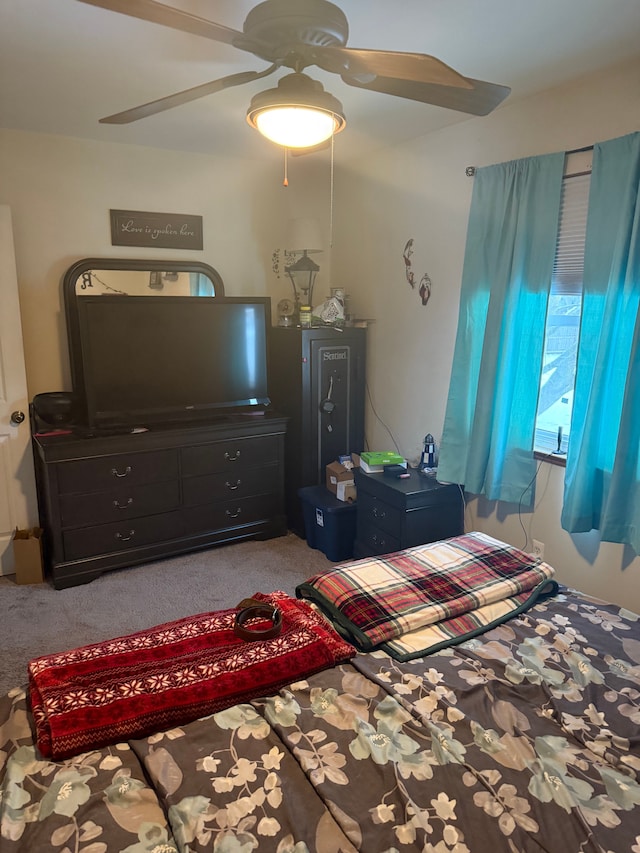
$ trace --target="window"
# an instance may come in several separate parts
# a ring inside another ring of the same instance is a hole
[[[569,435],[573,400],[582,300],[582,281],[587,213],[591,171],[590,167],[591,151],[567,156],[563,185],[556,255],[546,321],[543,361],[536,420],[535,449],[544,453],[559,450],[566,454]]]

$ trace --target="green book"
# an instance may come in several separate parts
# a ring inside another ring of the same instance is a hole
[[[404,463],[405,461],[404,457],[397,453],[392,451],[367,452],[360,453],[360,458],[369,465],[383,465]]]

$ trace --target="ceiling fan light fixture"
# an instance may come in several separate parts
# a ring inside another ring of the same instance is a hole
[[[263,136],[277,144],[291,148],[305,148],[314,146],[327,140],[338,128],[338,124],[334,118],[333,114],[307,107],[287,106],[282,106],[265,109],[259,112],[255,118],[255,126]]]
[[[247,121],[268,139],[280,145],[291,148],[307,148],[320,144],[345,127],[346,121],[340,101],[325,90],[320,83],[301,73],[295,72],[284,77],[280,80],[277,87],[260,93],[253,97],[247,115]]]

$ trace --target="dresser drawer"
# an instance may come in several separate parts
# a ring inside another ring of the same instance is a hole
[[[366,527],[376,527],[394,536],[399,538],[404,515],[404,511],[385,502],[365,492],[359,492],[357,504],[358,508],[358,523]]]
[[[464,532],[462,507],[458,492],[458,500],[444,502],[439,506],[432,506],[422,509],[407,512],[402,539],[402,548],[411,547],[459,535]]]
[[[184,526],[181,512],[172,512],[134,519],[65,531],[63,537],[65,559],[69,561],[131,549],[180,537],[184,534]]]
[[[399,539],[373,525],[362,525],[358,516],[357,527],[357,537],[355,551],[356,556],[373,555],[379,555],[386,554],[401,550],[401,543]]]
[[[409,478],[392,478],[377,474],[372,476],[356,468],[355,477],[358,494],[357,507],[357,537],[354,549],[356,557],[389,553],[462,534],[464,527],[464,504],[458,486],[438,483],[435,478],[426,476],[413,469],[408,469]]]
[[[190,509],[186,516],[187,534],[195,534],[254,523],[269,518],[278,513],[280,505],[277,495],[267,494],[253,497],[199,506]]]
[[[279,479],[279,469],[277,465],[273,464],[261,467],[239,468],[229,471],[195,477],[185,478],[183,485],[183,500],[185,506],[195,506],[203,504],[209,504],[215,501],[237,500],[248,497],[277,491]]]
[[[182,475],[186,477],[225,471],[231,471],[241,467],[261,466],[265,464],[278,461],[278,452],[279,444],[278,437],[274,435],[233,439],[207,444],[184,448],[181,453],[182,469]]]
[[[159,482],[178,478],[178,451],[168,450],[107,455],[62,462],[57,465],[58,487],[59,494],[85,493],[107,491],[115,485],[134,485]]]
[[[110,491],[80,495],[76,494],[63,495],[60,500],[61,519],[64,527],[76,527],[156,514],[180,508],[180,489],[178,480],[144,485],[115,488]]]

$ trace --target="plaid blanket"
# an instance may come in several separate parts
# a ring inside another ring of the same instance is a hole
[[[295,595],[313,602],[331,619],[338,631],[363,652],[381,647],[396,660],[408,660],[470,638],[529,608],[542,598],[556,593],[558,588],[552,567],[529,554],[484,534],[475,532],[384,556],[354,561],[317,575],[297,587]]]
[[[291,682],[350,659],[356,653],[310,605],[280,592],[257,594],[253,598],[274,605],[282,612],[282,630],[277,637],[255,641],[243,640],[233,633],[236,608],[199,614],[108,641],[34,659],[28,665],[30,701],[35,725],[37,746],[43,756],[57,760],[133,738],[138,738],[177,726],[259,696],[268,695]]]

